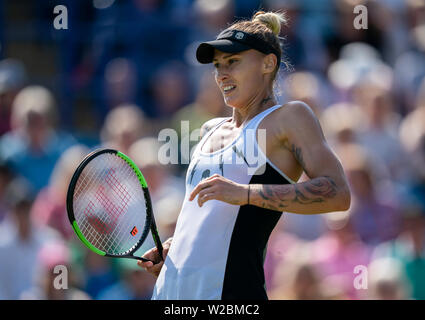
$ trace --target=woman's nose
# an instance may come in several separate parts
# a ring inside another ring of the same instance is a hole
[[[221,68],[216,70],[216,77],[217,81],[223,81],[227,79],[229,75],[228,74],[227,70],[225,68]]]

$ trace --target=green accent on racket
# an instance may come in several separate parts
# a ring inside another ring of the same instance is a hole
[[[139,179],[140,183],[141,183],[142,187],[147,188],[147,183],[143,175],[140,170],[137,166],[133,161],[133,160],[121,152],[117,151],[117,156],[121,157],[123,159],[132,167],[136,174]]]
[[[75,220],[72,224],[73,228],[77,235],[80,240],[91,250],[100,255],[104,256],[106,253],[100,250],[95,247],[89,242],[88,242],[82,234]]]

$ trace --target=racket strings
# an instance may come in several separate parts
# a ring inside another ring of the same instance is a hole
[[[138,242],[140,235],[135,237],[134,228],[141,233],[145,228],[145,216],[146,208],[143,190],[133,170],[125,161],[113,154],[102,154],[91,161],[84,169],[81,177],[77,183],[74,195],[74,207],[75,217],[82,233],[95,247],[109,254],[123,254],[131,250]]]
[[[120,243],[119,239],[124,240],[122,236],[122,232],[117,234],[117,230],[118,231],[123,229],[120,229],[121,225],[116,223],[123,222],[123,220],[120,221],[119,218],[122,214],[125,208],[113,205],[113,201],[117,200],[110,200],[106,197],[103,186],[101,185],[96,193],[96,197],[100,204],[105,210],[106,214],[104,217],[96,217],[98,224],[100,220],[106,223],[106,228],[102,228],[102,230],[96,230],[94,245],[98,246],[106,252],[117,253],[116,251],[122,251],[124,250],[120,247]],[[105,177],[107,181],[110,176],[109,173]],[[115,190],[115,194],[119,193],[113,187],[112,190]],[[105,233],[109,237],[104,237]],[[89,229],[89,224],[86,229]]]

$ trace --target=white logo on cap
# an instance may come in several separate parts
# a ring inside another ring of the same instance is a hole
[[[235,38],[239,40],[243,39],[244,35],[242,32],[238,32],[235,34]]]

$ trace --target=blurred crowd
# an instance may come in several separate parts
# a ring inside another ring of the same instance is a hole
[[[157,135],[163,128],[172,128],[193,147],[197,143],[187,136],[211,118],[231,114],[215,84],[212,69],[195,61],[195,49],[200,41],[210,40],[235,19],[250,18],[256,10],[285,10],[289,21],[281,34],[285,59],[276,84],[278,101],[300,100],[309,104],[319,119],[328,142],[343,164],[352,191],[352,205],[348,211],[317,215],[284,214],[270,238],[264,267],[268,294],[271,299],[425,299],[425,2],[421,0],[214,0],[63,0],[58,1],[0,1],[0,299],[150,299],[155,279],[137,266],[134,260],[104,258],[90,251],[77,240],[68,221],[65,202],[69,181],[77,165],[88,152],[99,146],[113,147],[132,157],[141,169],[149,185],[161,240],[172,236],[183,198],[186,164],[161,164],[157,156],[161,143]],[[68,30],[55,30],[53,8],[58,3],[68,8]],[[368,28],[358,30],[353,26],[355,5],[366,5]],[[56,290],[53,285],[58,264],[68,269],[68,290]],[[140,250],[140,254],[153,245],[151,238]],[[189,132],[182,130],[182,121],[189,121]]]

